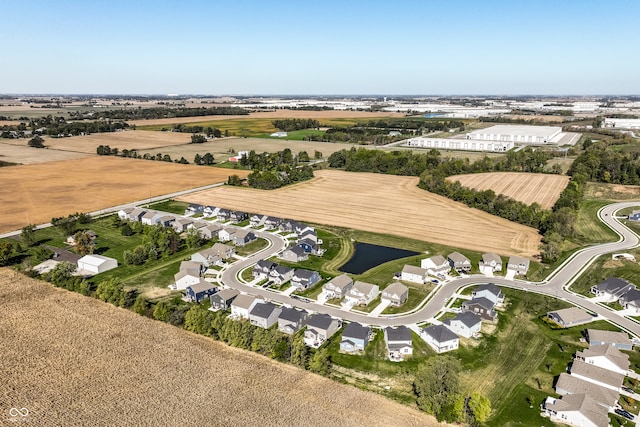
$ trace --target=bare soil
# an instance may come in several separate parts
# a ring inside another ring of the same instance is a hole
[[[20,420],[36,426],[112,426],[119,425],[170,426],[281,426],[285,425],[316,426],[439,426],[436,420],[417,410],[386,399],[381,396],[338,383],[285,364],[211,340],[81,295],[55,288],[44,282],[24,277],[9,269],[0,269],[0,299],[4,303],[0,320],[0,376],[2,383],[0,394],[0,411],[3,421],[10,421],[9,408],[27,408],[29,414]]]
[[[48,149],[40,149],[27,146],[28,139],[22,139],[18,140],[14,140],[10,143],[4,142],[8,140],[0,141],[0,160],[13,163],[22,164],[28,164],[41,163],[53,161],[77,159],[87,157],[87,154],[74,152]]]
[[[64,216],[77,212],[89,212],[168,193],[225,181],[232,172],[244,178],[249,172],[209,167],[115,157],[92,156],[83,159],[14,166],[0,168],[0,201],[0,232],[18,229],[30,223],[36,224],[49,222],[52,217]]]
[[[495,193],[504,195],[527,204],[538,203],[545,209],[549,209],[553,206],[568,183],[570,178],[568,176],[560,175],[527,173],[511,172],[493,172],[486,173],[459,175],[452,176],[446,179],[453,181],[459,181],[463,186],[482,191],[489,189],[493,190]]]
[[[484,252],[494,252],[500,254],[515,254],[531,257],[538,253],[541,238],[536,230],[489,214],[417,188],[418,178],[365,173],[354,173],[331,170],[316,171],[316,178],[302,183],[270,191],[225,186],[183,196],[180,200],[306,221],[405,237]]]

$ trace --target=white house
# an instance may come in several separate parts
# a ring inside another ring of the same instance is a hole
[[[571,375],[580,379],[591,382],[597,385],[619,392],[624,380],[625,374],[618,373],[585,362],[579,359],[574,359],[571,366]]]
[[[629,369],[630,364],[628,355],[622,352],[612,345],[603,345],[599,346],[592,346],[589,348],[576,352],[576,358],[585,362],[607,370],[621,374],[626,375]]]
[[[407,281],[420,284],[424,283],[427,276],[427,270],[416,266],[409,265],[405,265],[401,273],[401,280]]]
[[[403,284],[399,282],[395,282],[383,290],[381,297],[382,301],[387,301],[390,306],[398,307],[405,303],[408,298],[408,287]]]
[[[421,336],[425,342],[426,342],[438,353],[442,353],[458,349],[459,343],[459,337],[444,325],[431,325],[421,330]]]
[[[379,294],[379,286],[371,284],[364,282],[356,281],[354,285],[348,291],[345,296],[345,302],[349,304],[356,305],[361,305],[365,306],[372,302]]]
[[[491,301],[495,304],[500,304],[504,302],[504,295],[501,291],[499,287],[492,283],[487,284],[482,284],[478,286],[473,290],[472,295],[473,298],[480,298],[484,297]]]
[[[224,242],[229,241],[233,239],[233,235],[237,232],[235,229],[228,228],[224,228],[218,232],[218,239],[222,242]]]
[[[444,276],[450,272],[451,268],[449,262],[442,255],[437,255],[432,257],[421,260],[421,268],[426,269],[429,275],[444,278]]]
[[[249,319],[249,313],[257,303],[261,303],[262,300],[250,295],[242,294],[236,297],[231,304],[231,317],[238,319]]]
[[[510,256],[507,266],[507,272],[514,276],[522,275],[526,275],[528,271],[530,264],[530,260],[526,258],[518,256]]]
[[[490,274],[502,271],[502,259],[497,254],[493,253],[484,253],[479,263],[479,269],[481,273],[486,274]]]
[[[396,328],[388,327],[384,329],[384,337],[388,354],[390,360],[396,362],[404,360],[407,357],[411,356],[413,352],[413,347],[411,331],[405,326],[399,326]]]
[[[77,267],[79,271],[83,271],[95,274],[97,274],[116,268],[118,264],[116,259],[100,255],[91,254],[84,256],[77,261]]]
[[[551,421],[578,427],[604,427],[609,426],[608,412],[606,408],[597,404],[589,395],[583,394],[568,394],[559,399],[549,397],[545,400],[544,405],[545,414],[550,417]]]
[[[187,287],[195,285],[199,283],[201,279],[200,276],[187,271],[180,271],[174,275],[175,289],[180,290],[185,290]]]
[[[444,325],[454,333],[465,338],[470,338],[480,332],[482,323],[482,319],[474,313],[470,312],[464,312],[456,315],[456,317],[452,319],[448,319],[443,322]]]

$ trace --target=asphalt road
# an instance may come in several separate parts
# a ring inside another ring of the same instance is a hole
[[[261,259],[265,259],[277,254],[287,246],[282,237],[267,232],[254,232],[257,236],[267,239],[270,243],[269,247],[246,259],[232,264],[222,275],[222,281],[226,285],[247,293],[261,296],[271,301],[303,308],[310,311],[324,313],[347,320],[383,327],[412,324],[422,322],[434,317],[443,309],[445,302],[455,294],[460,288],[471,285],[490,282],[498,285],[547,295],[564,300],[594,312],[636,336],[640,336],[640,324],[613,311],[598,305],[586,298],[576,294],[567,289],[570,285],[598,256],[609,253],[623,251],[640,245],[638,236],[626,227],[615,217],[615,213],[621,209],[638,205],[638,202],[627,202],[608,205],[599,211],[599,218],[620,236],[617,242],[592,246],[576,252],[553,272],[544,281],[537,283],[520,280],[510,280],[503,277],[488,278],[481,275],[476,275],[455,279],[443,285],[423,307],[416,311],[407,315],[373,317],[362,314],[312,302],[303,302],[277,292],[247,285],[238,280],[237,275],[241,270],[254,264]]]

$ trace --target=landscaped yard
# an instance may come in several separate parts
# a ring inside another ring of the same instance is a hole
[[[612,259],[611,255],[607,254],[597,258],[591,266],[572,284],[571,289],[573,291],[589,297],[593,296],[590,292],[591,287],[600,283],[611,276],[622,278],[636,284],[640,284],[640,267],[637,262],[628,261],[623,259]],[[640,260],[640,249],[636,249],[626,251]]]

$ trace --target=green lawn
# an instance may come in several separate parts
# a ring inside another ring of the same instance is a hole
[[[434,284],[421,286],[416,284],[405,283],[409,288],[409,292],[407,301],[403,305],[399,307],[393,307],[389,306],[381,313],[386,314],[394,314],[403,313],[411,310],[415,308],[426,298],[429,293],[435,286]]]
[[[171,199],[172,200],[167,200],[147,205],[150,208],[166,212],[171,213],[182,215],[184,214],[186,209],[189,205],[189,203],[178,201]]]
[[[307,137],[312,135],[317,136],[323,136],[326,132],[313,129],[306,129],[304,130],[291,131],[287,132],[287,136],[282,138],[280,137],[271,136],[271,133],[266,133],[258,135],[255,135],[255,137],[261,138],[281,140],[286,140],[303,141]],[[310,157],[313,157],[313,152],[309,152]]]
[[[256,240],[244,246],[236,246],[236,251],[238,255],[243,256],[247,256],[259,251],[267,247],[269,243],[266,239],[261,238],[257,238]]]
[[[598,219],[597,214],[598,210],[604,206],[611,203],[609,201],[599,200],[584,200],[580,205],[575,225],[575,229],[577,240],[586,244],[591,243],[605,243],[617,240],[617,235],[608,227]]]
[[[612,260],[610,254],[605,254],[596,259],[592,265],[572,284],[571,289],[575,292],[588,296],[593,296],[589,293],[591,287],[600,283],[609,277],[618,277],[626,279],[633,283],[640,284],[640,270],[637,263],[623,260]],[[638,259],[640,259],[640,249],[636,248],[626,252],[633,254]]]

